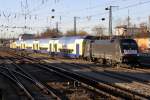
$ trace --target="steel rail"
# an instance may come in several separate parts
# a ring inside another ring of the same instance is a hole
[[[32,96],[24,86],[19,82],[10,76],[4,73],[5,72],[0,72],[0,74],[7,78],[17,85],[17,87],[18,85],[20,89],[23,90],[26,95],[30,100],[34,100],[34,98]]]
[[[136,80],[138,81],[136,82],[146,82],[143,80],[138,79],[140,78],[128,77],[128,74],[127,76],[125,75],[114,73],[112,71],[112,73],[104,69],[102,70],[105,72],[101,72],[101,75],[105,75],[111,77],[113,77],[117,79],[129,82],[131,81],[128,79],[127,78],[127,77],[130,78],[130,79],[133,78]],[[130,94],[134,94],[138,96],[138,95],[149,99],[150,97],[146,95],[138,93],[139,92],[136,92],[123,88],[122,87],[111,84],[110,83],[111,86],[124,90],[125,92],[129,92]],[[63,64],[71,66],[80,67],[79,64],[77,64],[73,63],[75,64],[63,62]],[[101,82],[109,84],[108,82],[102,81]],[[93,72],[97,73],[99,73],[94,70],[92,70]],[[126,77],[126,79],[121,78],[121,76],[124,77]],[[149,84],[145,84],[143,85],[148,85],[149,87]],[[116,76],[117,75],[119,76]]]
[[[45,66],[47,66],[46,68],[47,70],[51,69],[51,71],[54,71],[58,73],[59,74],[64,75],[64,76],[72,79],[78,81],[76,82],[87,84],[85,85],[90,86],[93,84],[90,84],[90,82],[94,84],[95,84],[96,87],[91,86],[96,89],[99,88],[99,90],[103,89],[99,87],[105,87],[104,91],[105,90],[108,90],[106,91],[110,94],[112,93],[116,96],[120,95],[120,97],[128,99],[134,99],[132,98],[140,99],[138,98],[143,99],[148,99],[135,94],[129,93],[129,91],[125,91],[122,89],[118,87],[117,88],[113,86],[112,85],[105,82],[101,83],[100,83],[94,79],[91,78],[91,79],[80,75],[76,73],[70,72],[62,68],[54,66],[41,63],[42,64],[38,66],[41,67],[39,66],[44,65],[40,68],[45,68]],[[37,61],[36,59],[29,57],[31,58],[27,57],[24,57],[28,59],[29,59],[33,61],[33,60]],[[82,79],[85,80],[90,81],[86,83],[85,81],[82,81]],[[110,85],[112,88],[113,89],[110,89]],[[108,87],[109,85],[109,89]],[[51,68],[48,68],[49,67]],[[116,93],[117,92],[119,93]],[[122,94],[123,93],[125,94]]]
[[[13,63],[13,65],[17,68],[27,76],[31,78],[29,79],[32,79],[36,85],[40,88],[41,88],[41,91],[42,89],[45,93],[49,94],[49,93],[54,97],[58,99],[56,100],[61,100],[61,98],[59,97],[49,89],[36,79],[33,77],[32,76],[32,75],[27,72],[19,66],[17,64]],[[14,61],[12,58],[10,59],[13,61]]]
[[[61,68],[59,68],[55,66],[45,64],[41,63],[42,64],[38,66],[47,70],[53,71],[59,74],[72,79],[81,83],[83,83],[89,86],[93,86],[92,87],[94,86],[91,84],[92,82],[95,86],[94,87],[96,90],[97,88],[100,89],[100,87],[101,87],[101,89],[105,87],[104,91],[105,90],[108,90],[106,91],[110,93],[110,92],[115,94],[115,97],[117,94],[118,96],[118,92],[120,96],[124,98],[130,99],[137,98],[135,99],[144,98],[139,96],[140,95],[131,94],[133,93],[127,94],[129,93],[126,91],[124,92],[127,92],[127,93],[121,94],[122,92],[120,90],[113,87],[115,89],[107,89],[109,88],[105,85],[111,85],[109,84],[105,84],[107,83],[103,84],[98,82],[98,81],[91,79],[90,79],[86,77],[84,77],[76,73],[73,73]],[[33,58],[31,58],[24,56],[24,58],[29,59],[33,61],[39,61]],[[91,82],[91,83],[87,83],[87,82]],[[42,67],[40,66],[43,65]],[[117,92],[117,93],[113,93],[116,92]],[[98,86],[99,86],[100,86],[99,88]],[[49,67],[51,68],[48,68]]]

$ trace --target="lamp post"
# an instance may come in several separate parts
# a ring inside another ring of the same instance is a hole
[[[111,37],[113,35],[112,30],[112,8],[115,7],[119,7],[117,6],[110,6],[106,8],[105,9],[105,10],[109,10],[109,33]]]

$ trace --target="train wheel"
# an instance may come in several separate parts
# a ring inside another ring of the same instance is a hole
[[[103,59],[99,58],[101,59],[98,59],[98,62],[101,64],[103,64]]]
[[[117,65],[116,61],[112,61],[112,67],[118,66]]]
[[[88,61],[88,57],[84,57],[84,60]]]
[[[93,58],[92,60],[95,64],[98,63],[98,59],[97,58]]]
[[[92,62],[92,58],[91,57],[87,57],[87,61],[88,61]]]
[[[116,63],[116,68],[119,68],[123,65],[121,63]]]
[[[104,66],[107,62],[106,59],[102,59],[102,63]]]
[[[106,63],[107,63],[108,66],[112,66],[112,60],[108,59]]]

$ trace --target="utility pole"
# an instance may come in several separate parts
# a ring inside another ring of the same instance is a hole
[[[128,11],[128,16],[127,20],[128,24],[127,22],[127,28],[131,27],[130,26],[130,21],[129,10]]]
[[[109,11],[109,33],[111,37],[113,33],[112,32],[112,6],[110,6]]]
[[[74,19],[74,33],[76,36],[77,32],[77,26],[76,21],[77,23],[77,18],[80,18],[75,16]]]
[[[58,30],[59,26],[58,22],[56,22],[56,31],[58,34],[59,30],[59,28]]]
[[[21,0],[21,6],[22,12],[24,12],[23,16],[24,14],[24,29],[23,27],[24,31],[23,29],[24,33],[26,33],[27,24],[27,20],[28,10],[28,0],[25,0],[24,4]]]
[[[76,21],[77,17],[74,17],[74,34],[76,35],[77,34],[76,29]]]
[[[112,30],[112,8],[115,7],[119,7],[117,6],[110,6],[107,8],[105,8],[105,10],[109,10],[109,33],[111,37],[113,35]]]
[[[148,29],[149,27],[148,31],[150,32],[150,16],[148,18],[149,22]]]

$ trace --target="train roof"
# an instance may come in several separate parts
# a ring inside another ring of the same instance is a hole
[[[39,43],[44,44],[45,43],[49,43],[49,41],[53,39],[49,38],[46,38],[48,39],[39,39]]]
[[[64,37],[53,38],[39,39],[35,40],[37,39],[32,39],[24,40],[24,42],[29,43],[33,43],[33,41],[40,41],[38,42],[45,44],[43,43],[47,43],[51,40],[58,40],[60,44],[61,43],[66,43],[66,44],[75,42],[75,40],[80,39],[92,39],[93,40],[99,38],[95,36],[62,36]],[[23,41],[21,40],[17,40],[16,43],[20,43]]]
[[[17,44],[22,42],[18,40],[14,42],[18,43]]]
[[[134,39],[128,38],[113,38],[111,39],[100,39],[95,41],[96,43],[105,44],[112,43],[116,43],[122,41],[130,42],[131,40],[136,41]]]
[[[84,37],[80,36],[74,36],[70,37],[62,37],[58,39],[59,43],[62,43],[67,44],[75,42],[75,40],[80,39],[84,39]]]
[[[33,43],[34,39],[28,39],[30,40],[25,40],[25,43]]]

